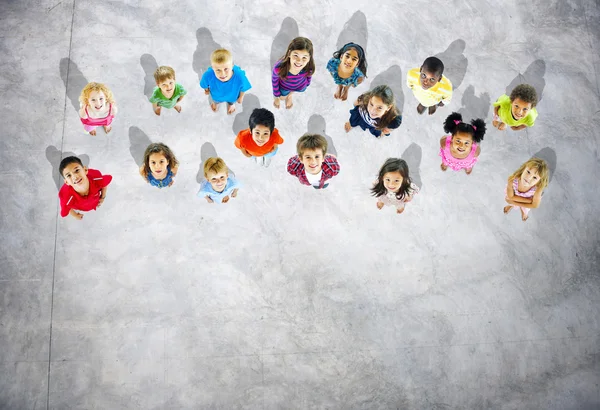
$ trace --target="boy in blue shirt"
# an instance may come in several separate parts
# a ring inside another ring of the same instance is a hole
[[[204,175],[206,180],[202,182],[200,189],[197,195],[206,199],[210,203],[227,203],[231,197],[235,199],[240,186],[236,179],[228,175],[228,169],[225,163],[221,158],[215,157],[211,157],[206,160],[204,164]]]
[[[216,112],[220,103],[226,102],[228,106],[227,113],[231,114],[236,111],[235,103],[242,103],[245,92],[251,89],[251,85],[246,76],[245,72],[236,65],[233,65],[231,53],[225,49],[217,49],[211,55],[211,65],[203,75],[200,81],[200,87],[204,89],[205,94],[209,96],[210,105],[212,110]]]

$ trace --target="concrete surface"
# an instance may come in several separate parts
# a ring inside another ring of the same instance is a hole
[[[24,0],[0,1],[1,174],[0,329],[0,409],[525,409],[588,410],[600,408],[599,238],[600,12],[597,0],[474,1],[432,2],[398,0],[375,2],[324,0],[251,2]],[[312,38],[318,70],[308,91],[295,97],[294,109],[276,112],[276,124],[285,140],[269,169],[259,168],[235,150],[233,139],[255,106],[271,107],[270,66],[296,34]],[[521,132],[490,130],[483,141],[481,159],[471,175],[439,171],[438,145],[444,117],[454,110],[491,121],[490,102],[522,80],[535,85],[542,96],[536,126]],[[338,45],[357,38],[367,50],[370,77],[349,95],[352,100],[372,84],[388,83],[395,91],[405,122],[392,136],[378,141],[362,131],[342,132],[352,103],[333,100],[334,85],[324,66]],[[104,206],[80,221],[58,217],[58,162],[70,152],[82,156],[87,165],[114,176]],[[217,45],[230,49],[254,86],[235,115],[213,114],[197,83]],[[326,134],[341,164],[342,172],[324,192],[302,186],[284,170],[298,137],[308,130]],[[546,157],[554,171],[540,208],[523,224],[516,212],[503,216],[503,189],[507,176],[534,153]],[[414,95],[405,87],[405,73],[429,55],[440,55],[456,88],[453,102],[433,117],[416,115]],[[387,156],[405,156],[422,191],[401,216],[389,208],[379,211],[367,188]],[[121,110],[110,135],[85,136],[76,111],[79,92],[87,81],[101,81],[112,87]],[[211,205],[196,197],[202,158],[215,153],[222,156],[244,185],[237,198],[224,206]],[[174,186],[164,191],[149,187],[136,172],[147,141],[165,141],[182,163]],[[171,110],[156,118],[148,101],[154,66],[171,65],[188,91],[181,115]]]

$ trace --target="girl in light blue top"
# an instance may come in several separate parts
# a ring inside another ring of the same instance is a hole
[[[365,52],[360,45],[353,43],[348,43],[333,54],[333,58],[328,61],[327,69],[331,74],[338,87],[333,97],[345,101],[348,96],[348,91],[350,86],[354,87],[363,82],[367,72],[367,64]]]

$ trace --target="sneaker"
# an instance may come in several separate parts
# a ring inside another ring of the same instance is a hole
[[[270,165],[272,158],[273,157],[262,157],[263,161],[262,164],[264,167],[268,167]]]

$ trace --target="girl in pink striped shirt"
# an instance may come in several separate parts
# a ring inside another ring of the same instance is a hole
[[[280,100],[285,100],[286,109],[290,109],[293,105],[292,98],[292,92],[303,92],[310,85],[312,76],[315,71],[315,66],[313,58],[313,46],[311,41],[304,37],[297,37],[289,44],[285,55],[275,65],[272,72],[272,84],[275,108],[280,108]]]

